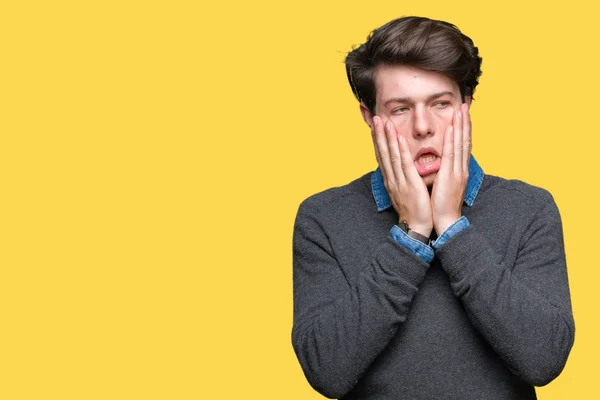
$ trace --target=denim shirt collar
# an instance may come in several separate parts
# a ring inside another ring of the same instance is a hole
[[[469,165],[469,176],[464,202],[467,206],[472,206],[475,200],[483,180],[484,174],[482,169],[476,161],[472,154],[471,154]],[[379,167],[378,167],[371,177],[372,194],[373,194],[379,212],[383,211],[392,206],[391,200],[385,188],[382,174]]]

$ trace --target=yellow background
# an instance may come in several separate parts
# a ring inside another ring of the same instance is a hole
[[[414,14],[449,20],[474,39],[483,57],[483,73],[472,110],[474,125],[474,154],[487,173],[526,181],[551,190],[562,213],[577,335],[568,364],[559,379],[538,391],[539,399],[596,399],[600,333],[597,310],[599,285],[597,188],[599,167],[597,11],[582,0],[559,3],[514,1],[485,4],[481,2],[317,1],[299,2],[71,1],[0,1],[0,399],[320,399],[307,383],[292,350],[292,226],[299,202],[313,193],[346,183],[377,167],[369,135],[347,83],[342,61],[352,45],[362,43],[370,30],[398,16]]]

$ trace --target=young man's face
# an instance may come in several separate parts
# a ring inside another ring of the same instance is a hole
[[[456,82],[441,74],[407,66],[382,65],[378,67],[375,75],[376,99],[376,115],[380,116],[384,121],[389,120],[394,124],[399,135],[405,137],[409,146],[416,168],[427,187],[431,187],[441,164],[441,158],[445,131],[452,121],[453,112],[459,108],[462,101],[459,88]],[[369,125],[373,124],[371,116],[367,113],[366,119],[370,119]],[[466,98],[468,104],[471,98]]]

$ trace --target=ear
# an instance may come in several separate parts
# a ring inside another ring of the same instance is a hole
[[[466,103],[468,108],[469,110],[471,105],[472,99],[472,91],[470,87],[466,87],[465,90],[464,99],[464,103]]]
[[[465,99],[464,103],[466,103],[468,108],[469,109],[470,109],[472,98],[471,96],[465,96],[465,98],[463,99]]]
[[[363,119],[371,129],[373,122],[373,116],[369,110],[363,102],[361,102],[360,105],[360,109]]]

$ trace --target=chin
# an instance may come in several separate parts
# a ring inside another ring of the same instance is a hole
[[[434,183],[437,172],[422,177],[422,179],[428,189],[431,189]]]

